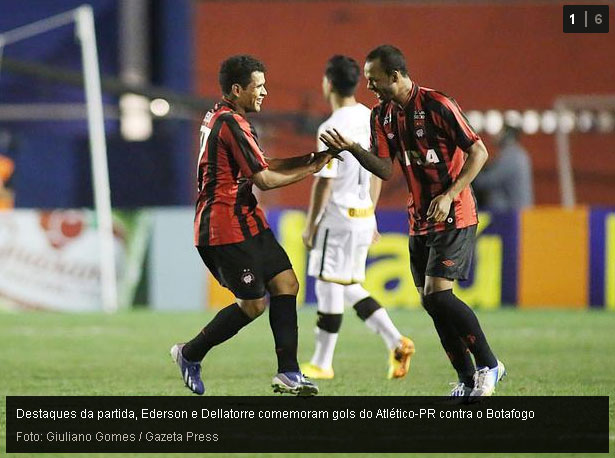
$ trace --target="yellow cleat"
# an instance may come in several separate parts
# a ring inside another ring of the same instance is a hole
[[[402,378],[408,373],[411,359],[415,351],[415,345],[411,339],[402,336],[399,346],[390,352],[388,373],[387,375],[387,379]]]
[[[304,363],[300,365],[300,369],[303,374],[309,378],[314,379],[334,379],[334,372],[332,368],[326,369],[321,368],[311,363]]]

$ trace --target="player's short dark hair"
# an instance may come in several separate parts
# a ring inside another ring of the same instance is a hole
[[[260,61],[254,57],[249,55],[236,55],[230,57],[222,62],[219,73],[219,81],[223,94],[227,95],[230,94],[233,84],[238,84],[245,89],[251,81],[251,74],[256,71],[266,73],[266,66]]]
[[[408,72],[404,55],[399,49],[391,45],[380,45],[369,52],[366,58],[366,61],[373,61],[379,59],[382,66],[387,75],[392,75],[395,70],[399,71],[402,75],[407,76]]]
[[[354,94],[360,78],[360,69],[358,63],[350,57],[339,55],[335,55],[328,60],[325,71],[326,78],[330,81],[334,91],[343,97],[348,97]]]

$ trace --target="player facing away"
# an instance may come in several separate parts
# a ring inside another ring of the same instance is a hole
[[[241,329],[263,313],[266,307],[266,293],[270,294],[269,319],[274,338],[278,369],[272,383],[275,392],[288,393],[306,396],[318,394],[318,388],[300,373],[297,358],[297,332],[296,297],[298,290],[298,282],[287,255],[274,237],[252,191],[252,184],[263,190],[278,188],[298,181],[320,170],[332,157],[328,152],[313,153],[286,159],[266,159],[258,143],[256,131],[245,116],[250,112],[259,112],[267,91],[265,87],[265,67],[259,60],[247,55],[237,55],[229,58],[222,63],[218,77],[224,97],[205,116],[201,126],[201,136],[197,183],[198,193],[194,226],[195,232],[195,244],[204,263],[221,285],[232,291],[238,301],[223,309],[189,342],[172,346],[171,354],[178,366],[186,386],[196,394],[204,394],[205,388],[200,376],[201,362],[209,350],[234,336]]]
[[[316,278],[315,288],[318,305],[315,350],[310,362],[301,365],[302,372],[309,377],[317,379],[332,379],[334,375],[332,364],[334,353],[345,305],[352,306],[369,328],[380,335],[390,352],[388,378],[402,378],[408,371],[411,357],[415,351],[413,342],[409,338],[402,336],[391,320],[388,314],[361,284],[365,279],[365,265],[369,247],[378,235],[374,210],[381,188],[381,180],[362,167],[350,153],[342,152],[343,162],[333,159],[315,175],[303,241],[310,252],[308,274]],[[360,68],[356,61],[346,56],[337,55],[328,60],[323,81],[323,94],[334,113],[318,128],[319,135],[328,129],[335,128],[368,149],[370,136],[370,109],[357,102],[354,95],[360,78]],[[318,141],[318,150],[327,150],[322,142]]]
[[[321,139],[326,146],[338,150],[348,150],[364,167],[385,180],[391,178],[393,161],[399,163],[409,188],[408,207],[410,235],[409,240],[411,271],[424,308],[432,318],[443,347],[459,376],[450,396],[490,396],[505,372],[504,366],[493,354],[476,316],[470,307],[452,293],[453,282],[468,277],[478,221],[476,205],[470,184],[487,160],[488,154],[483,142],[470,126],[456,102],[440,92],[420,86],[410,79],[402,51],[390,45],[381,45],[368,54],[364,68],[368,89],[375,93],[379,102],[371,111],[371,145],[369,150],[340,131],[333,129],[322,134]]]

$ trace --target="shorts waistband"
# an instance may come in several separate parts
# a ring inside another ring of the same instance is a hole
[[[363,208],[348,208],[348,215],[349,217],[360,218],[369,217],[373,215],[374,215],[374,210],[373,206],[369,206],[371,207]]]

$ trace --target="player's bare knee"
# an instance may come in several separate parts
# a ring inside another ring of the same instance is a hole
[[[244,300],[238,299],[237,301],[239,306],[246,315],[252,320],[258,317],[263,314],[266,308],[266,302],[264,296],[263,298],[255,299]]]
[[[275,276],[268,284],[268,290],[271,296],[286,295],[292,295],[297,296],[299,289],[299,283],[295,274],[293,270],[287,270]]]

